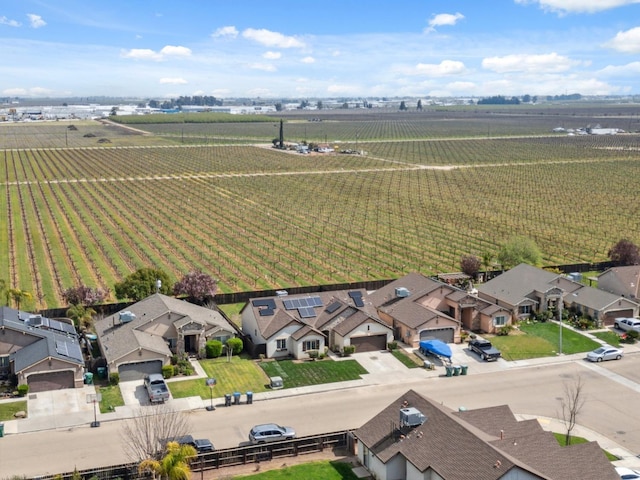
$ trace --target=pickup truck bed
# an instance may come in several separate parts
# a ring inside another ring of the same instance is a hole
[[[144,377],[144,384],[148,394],[151,403],[163,403],[170,398],[170,394],[167,386],[162,375],[160,374],[151,374]]]

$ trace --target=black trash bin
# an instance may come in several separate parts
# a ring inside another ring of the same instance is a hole
[[[239,392],[234,392],[233,395],[234,405],[239,405],[240,403],[241,393]]]
[[[231,394],[226,394],[224,395],[225,399],[225,406],[231,406]]]
[[[0,438],[4,437],[4,423],[0,423]]]
[[[253,400],[253,392],[249,391],[247,391],[246,394],[246,398],[247,404],[252,404]]]

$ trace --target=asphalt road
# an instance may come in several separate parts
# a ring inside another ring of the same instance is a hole
[[[584,382],[586,404],[578,416],[578,423],[611,439],[632,452],[640,452],[640,417],[634,413],[640,402],[640,355],[628,355],[623,361],[592,364],[582,360],[570,362],[504,370],[458,377],[436,377],[389,385],[375,385],[261,401],[252,404],[218,408],[214,411],[199,410],[188,413],[193,436],[210,438],[217,448],[233,447],[246,442],[248,430],[256,423],[276,422],[295,427],[299,436],[357,428],[410,388],[453,409],[463,406],[469,409],[508,404],[514,413],[556,418],[561,417],[560,403],[566,382],[580,374]],[[101,428],[79,427],[13,435],[0,439],[0,470],[4,476],[13,475],[37,476],[105,465],[124,463],[132,461],[126,454],[126,440],[122,435],[122,421],[102,422]]]

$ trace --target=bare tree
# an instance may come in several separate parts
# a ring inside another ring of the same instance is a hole
[[[577,418],[585,402],[584,385],[583,379],[579,374],[570,381],[564,382],[564,394],[561,399],[562,419],[566,429],[565,444],[569,445],[571,437],[571,433],[576,424]]]
[[[132,461],[137,462],[147,459],[161,459],[166,443],[188,433],[190,429],[189,421],[185,413],[175,410],[168,404],[160,404],[141,407],[135,412],[133,416],[125,422],[121,434],[125,451]]]

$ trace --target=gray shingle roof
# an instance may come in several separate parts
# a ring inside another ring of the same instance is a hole
[[[500,300],[510,305],[517,305],[533,291],[539,291],[543,292],[549,290],[551,287],[550,283],[560,275],[558,274],[549,272],[527,264],[521,264],[501,274],[489,281],[477,287],[478,291]]]
[[[356,437],[385,464],[397,455],[401,455],[423,472],[430,468],[447,480],[498,480],[515,468],[529,473],[528,478],[555,479],[567,479],[580,478],[616,480],[617,476],[613,467],[595,442],[576,446],[581,448],[561,447],[550,432],[545,432],[536,420],[517,421],[508,406],[502,406],[455,412],[410,390],[379,413],[355,432]],[[421,426],[399,428],[400,409],[407,406],[416,408],[427,417]]]

